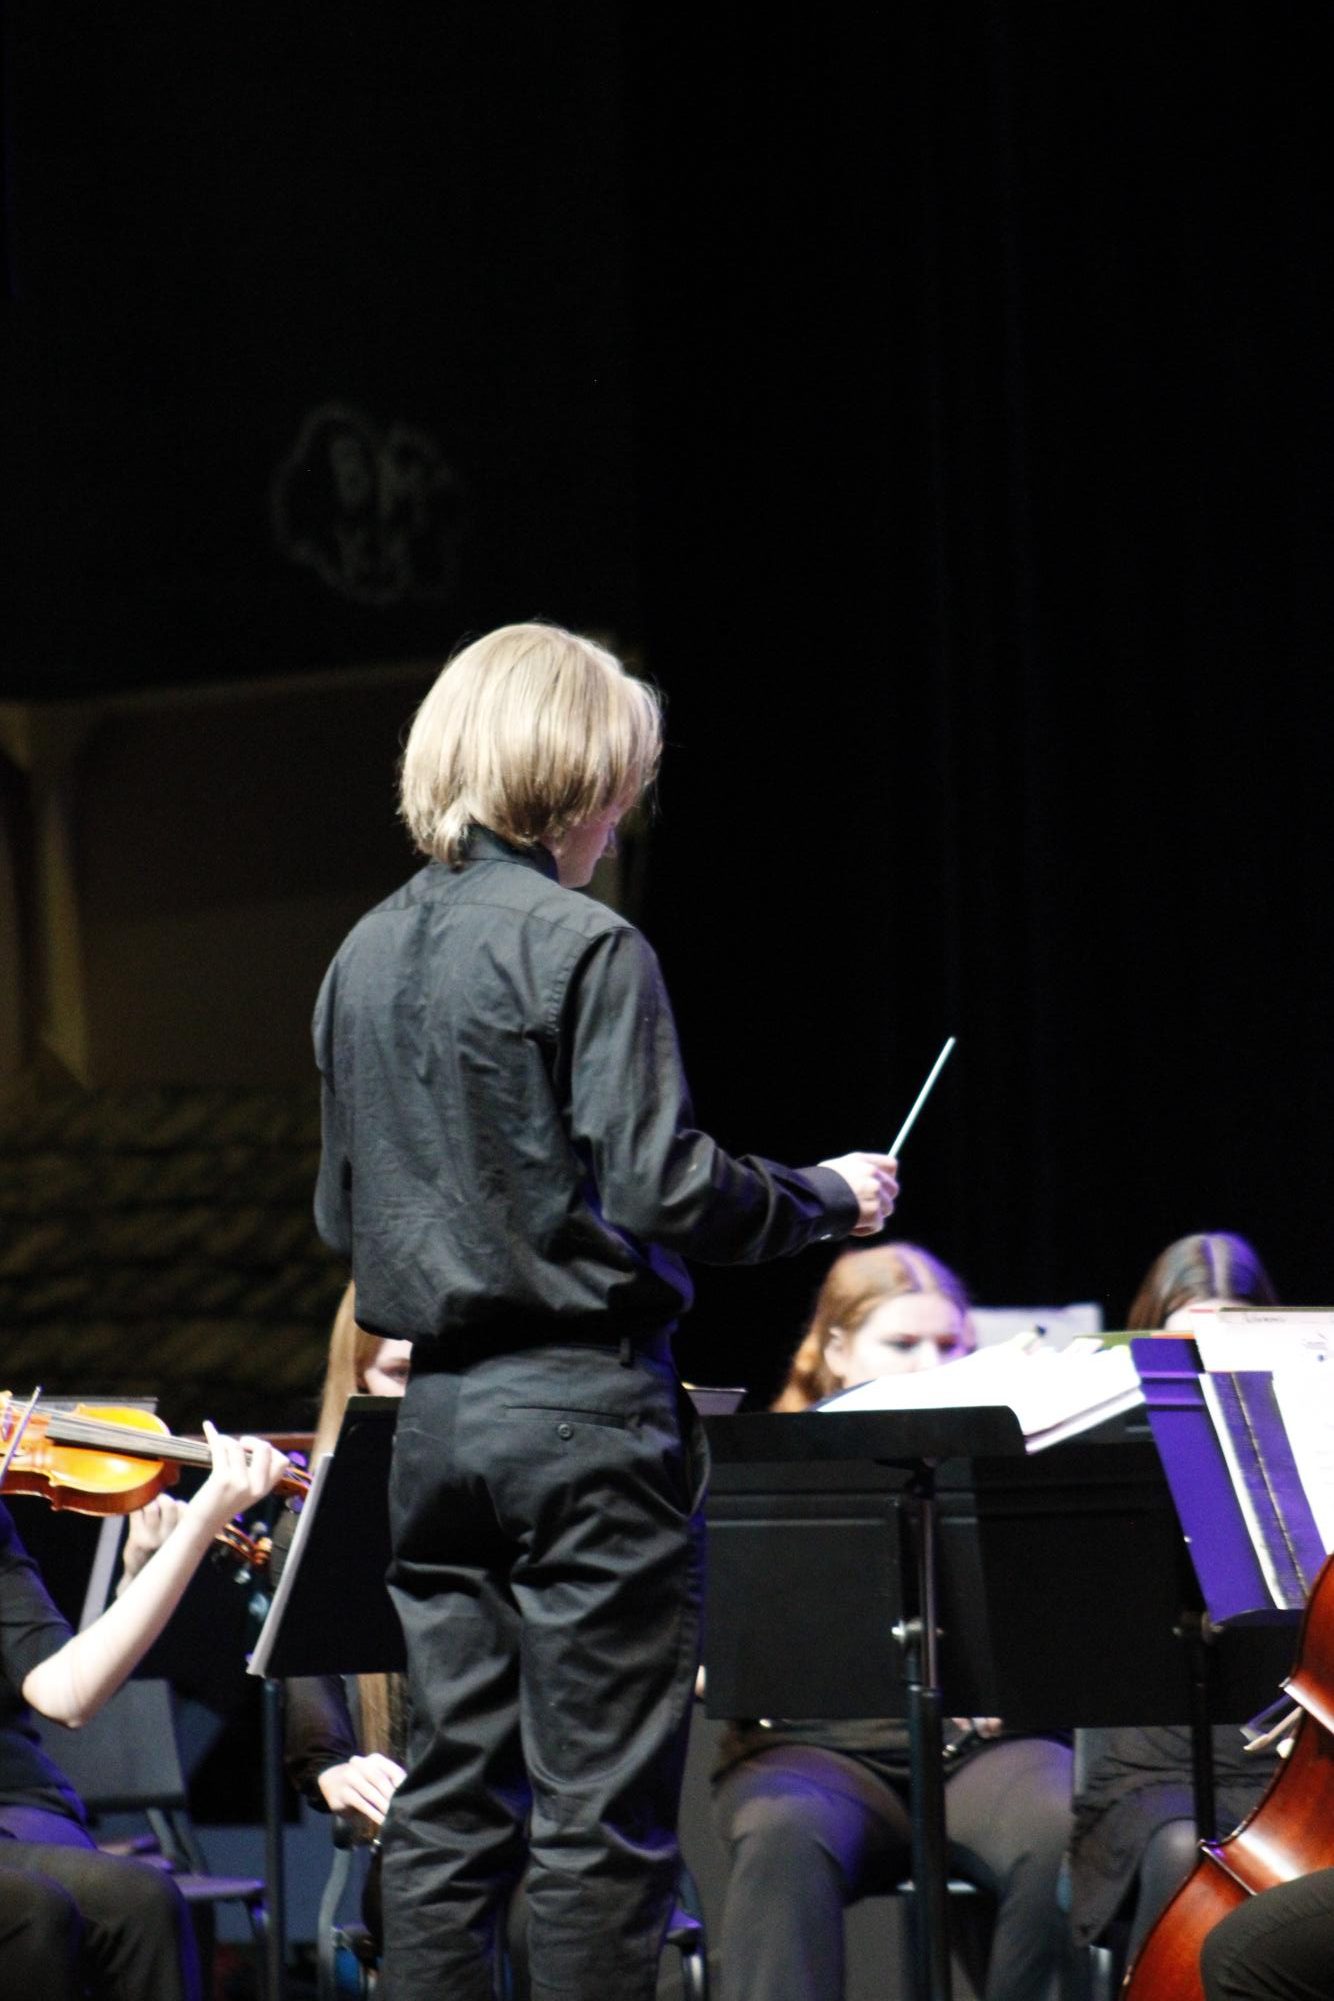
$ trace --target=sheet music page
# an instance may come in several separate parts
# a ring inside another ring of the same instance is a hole
[[[1326,1553],[1334,1552],[1334,1361],[1311,1358],[1284,1365],[1274,1371],[1274,1389],[1303,1487]]]
[[[1204,1368],[1209,1372],[1272,1371],[1309,1357],[1334,1355],[1334,1309],[1295,1309],[1225,1306],[1197,1308],[1192,1312],[1192,1330]]]
[[[877,1378],[835,1395],[817,1408],[828,1411],[961,1408],[997,1404],[1012,1408],[1027,1439],[1059,1429],[1064,1436],[1142,1400],[1142,1391],[1128,1344],[1105,1348],[1084,1339],[1059,1352],[1036,1346],[1031,1336],[1021,1335],[935,1369]]]

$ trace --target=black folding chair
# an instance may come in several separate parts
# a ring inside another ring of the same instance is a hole
[[[210,1874],[191,1819],[178,1744],[171,1686],[166,1680],[146,1679],[128,1681],[90,1722],[73,1732],[38,1716],[36,1720],[46,1750],[75,1787],[88,1810],[95,1837],[99,1818],[112,1813],[142,1816],[146,1828],[138,1838],[105,1840],[109,1852],[131,1853],[169,1870],[185,1902],[195,1911],[230,1903],[245,1909],[255,1944],[256,1969],[262,1997],[265,1977],[266,1887],[262,1878]]]

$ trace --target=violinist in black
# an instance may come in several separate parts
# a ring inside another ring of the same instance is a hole
[[[168,1874],[143,1861],[104,1855],[91,1839],[81,1801],[38,1742],[31,1711],[74,1728],[101,1709],[161,1632],[218,1529],[269,1491],[287,1463],[265,1442],[220,1437],[208,1426],[213,1472],[180,1514],[175,1531],[125,1592],[90,1626],[74,1635],[51,1599],[7,1509],[0,1503],[0,1992],[32,2001],[199,2001],[199,1971],[189,1914]]]

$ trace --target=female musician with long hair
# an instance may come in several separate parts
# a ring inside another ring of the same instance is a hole
[[[729,1728],[715,1780],[715,1818],[732,1855],[721,1938],[724,1983],[738,2001],[841,2001],[844,1985],[843,1907],[903,1879],[911,1854],[906,1731],[897,1722],[869,1721],[738,1722]],[[1003,1737],[989,1720],[947,1726],[945,1807],[951,1866],[994,1896],[995,1924],[985,1981],[985,2001],[1032,2001],[1068,1963],[1069,1936],[1057,1902],[1057,1885],[1069,1831],[1071,1757],[1066,1744],[1047,1737]],[[835,1390],[880,1375],[946,1365],[976,1345],[966,1291],[957,1276],[929,1252],[908,1243],[843,1254],[830,1269],[775,1410],[801,1411]]]
[[[1070,1918],[1077,1944],[1096,1942],[1120,1919],[1128,1922],[1127,1956],[1133,1959],[1162,1909],[1191,1870],[1196,1856],[1190,1732],[1185,1726],[1141,1726],[1081,1732],[1082,1781],[1075,1800],[1075,1826],[1070,1859]],[[1259,1256],[1245,1239],[1229,1231],[1190,1234],[1169,1244],[1148,1267],[1129,1310],[1126,1325],[1133,1332],[1187,1328],[1192,1308],[1209,1303],[1275,1305],[1278,1296]],[[1220,1726],[1213,1731],[1212,1752],[1220,1823],[1234,1826],[1259,1801],[1273,1773],[1273,1760],[1245,1755],[1237,1728]]]
[[[403,1774],[406,1726],[403,1678],[399,1675],[369,1674],[347,1679],[336,1675],[291,1678],[286,1684],[285,1758],[289,1777],[311,1802],[326,1811],[356,1816],[377,1831]],[[356,1324],[354,1286],[346,1286],[333,1322],[318,1422],[312,1448],[312,1467],[335,1446],[348,1397],[356,1392],[401,1396],[406,1388],[411,1362],[411,1344],[374,1336]],[[378,1902],[373,1892],[366,1902],[366,1919],[378,1936]],[[285,1521],[275,1539],[280,1558],[290,1535]]]

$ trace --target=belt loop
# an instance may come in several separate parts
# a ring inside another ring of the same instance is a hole
[[[631,1338],[628,1334],[621,1337],[619,1347],[619,1357],[620,1365],[624,1368],[632,1367],[633,1357],[633,1343]]]

